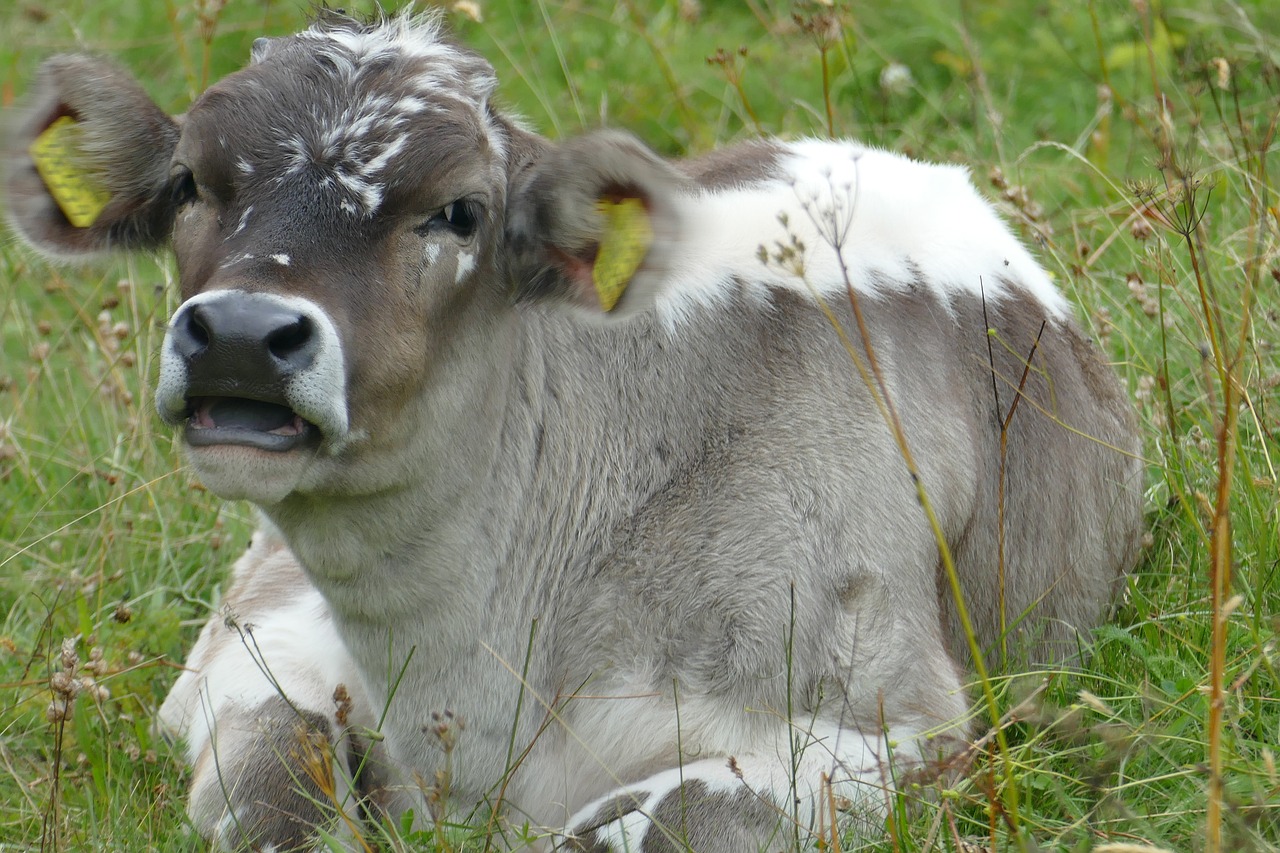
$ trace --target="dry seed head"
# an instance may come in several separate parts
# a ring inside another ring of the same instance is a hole
[[[340,683],[335,688],[333,695],[333,700],[336,706],[335,716],[339,726],[344,728],[349,725],[349,719],[352,708],[352,703],[349,691],[345,684]]]
[[[798,14],[793,14],[793,19],[800,29],[811,37],[820,50],[825,50],[842,38],[842,24],[838,13],[834,11],[822,11],[814,14],[806,18]],[[833,4],[819,1],[823,5],[831,9]]]
[[[67,638],[62,641],[61,648],[61,664],[64,670],[73,673],[79,664],[79,657],[76,651],[76,641],[72,638]]]
[[[69,716],[69,703],[63,699],[55,699],[46,707],[46,720],[51,723],[55,724],[63,722],[67,720]]]
[[[74,696],[80,689],[80,684],[69,672],[62,670],[54,672],[50,677],[49,685],[51,690],[56,697],[69,698]]]
[[[1222,57],[1216,57],[1211,61],[1216,70],[1216,84],[1219,89],[1226,90],[1230,88],[1231,78],[1231,67],[1229,61]]]
[[[879,85],[884,94],[891,96],[899,96],[907,94],[914,84],[914,79],[910,68],[901,62],[892,61],[882,68],[879,77]]]
[[[1157,384],[1156,379],[1153,375],[1148,374],[1140,377],[1137,383],[1137,387],[1134,393],[1135,399],[1139,402],[1145,403],[1151,400]]]
[[[453,750],[461,733],[465,728],[465,720],[449,709],[442,712],[431,712],[431,723],[423,727],[423,731],[435,737],[443,750],[447,753]]]
[[[476,23],[483,23],[483,14],[479,3],[474,0],[458,0],[451,5],[452,11],[467,18]]]

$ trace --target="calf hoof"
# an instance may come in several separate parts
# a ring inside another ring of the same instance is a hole
[[[194,768],[188,812],[197,830],[219,850],[297,851],[318,849],[317,827],[333,824],[352,788],[330,722],[319,714],[296,710],[279,697],[250,710],[225,710],[217,716],[213,738]]]

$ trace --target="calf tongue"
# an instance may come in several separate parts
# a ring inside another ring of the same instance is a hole
[[[265,432],[270,432],[292,425],[295,419],[295,413],[285,406],[253,400],[233,398],[211,398],[206,401],[205,409],[202,414],[217,428],[237,428]]]

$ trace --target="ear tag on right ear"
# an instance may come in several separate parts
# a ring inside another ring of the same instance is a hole
[[[618,201],[599,199],[596,203],[597,210],[604,221],[604,228],[592,272],[593,281],[602,309],[608,313],[616,306],[644,259],[653,240],[653,230],[643,201],[638,198],[624,198]]]
[[[86,228],[94,223],[110,199],[110,195],[78,163],[82,156],[79,149],[80,130],[77,121],[69,116],[62,116],[55,121],[31,143],[28,150],[38,173],[65,216],[76,228]]]

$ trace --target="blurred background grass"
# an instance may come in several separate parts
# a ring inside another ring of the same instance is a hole
[[[985,740],[958,777],[900,798],[884,839],[846,840],[844,850],[1093,849],[1105,843],[1142,843],[1173,850],[1280,850],[1280,791],[1274,754],[1280,739],[1280,545],[1277,532],[1277,436],[1280,432],[1280,248],[1275,135],[1280,109],[1280,3],[1025,0],[824,4],[773,0],[480,0],[444,5],[458,35],[497,66],[501,101],[553,137],[607,124],[631,130],[669,156],[761,134],[850,136],[923,158],[964,163],[1037,252],[1113,360],[1137,401],[1147,439],[1150,546],[1113,623],[1102,629],[1087,669],[995,676],[1011,750],[993,757]],[[201,849],[182,820],[182,775],[169,747],[150,735],[149,722],[252,523],[251,509],[209,497],[182,468],[172,439],[151,414],[150,391],[163,322],[177,304],[167,259],[139,257],[54,269],[5,236],[0,254],[0,849],[117,850]],[[0,98],[7,127],[41,57],[69,49],[111,53],[133,70],[163,108],[179,113],[207,83],[241,66],[255,36],[291,32],[306,22],[303,4],[276,0],[10,0],[0,7]],[[1209,529],[1224,511],[1232,522],[1233,568],[1216,673]],[[69,637],[86,683],[62,720],[49,685]],[[1208,779],[1215,761],[1222,766],[1221,813]],[[480,845],[464,831],[444,839],[448,846]],[[400,841],[416,849],[442,842],[409,834]]]

